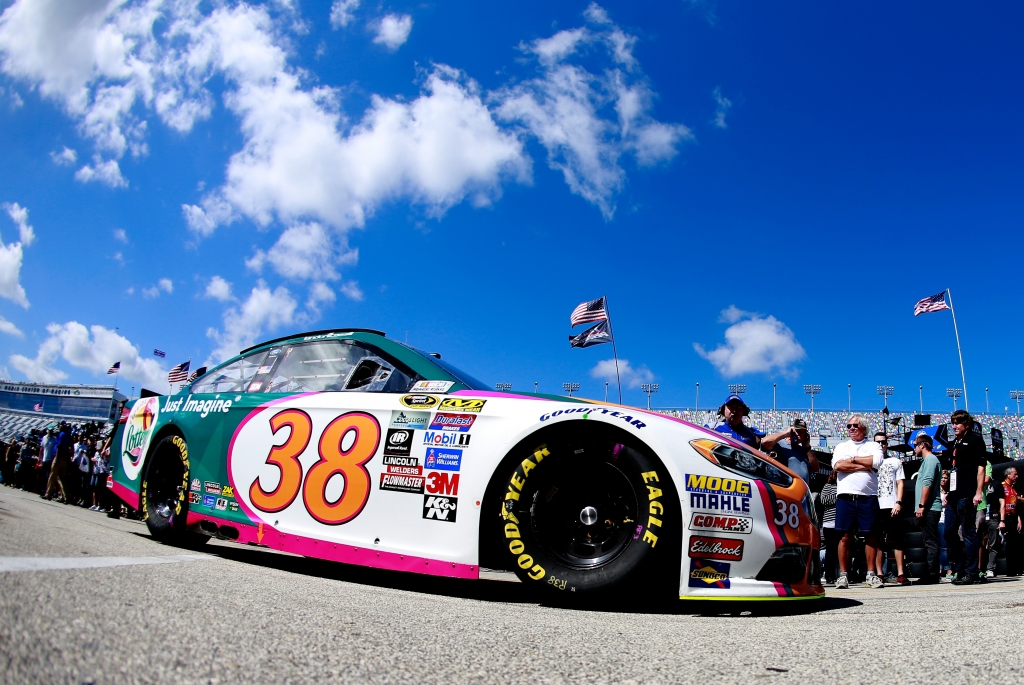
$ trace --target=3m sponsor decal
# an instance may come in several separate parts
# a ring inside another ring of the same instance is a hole
[[[435,407],[439,401],[436,396],[425,394],[417,394],[415,395],[408,395],[400,397],[400,402],[407,407],[417,409],[423,409]]]
[[[423,468],[419,466],[402,466],[392,465],[386,467],[386,472],[390,474],[408,475],[415,476],[423,476]]]
[[[425,431],[422,445],[427,445],[465,448],[469,446],[471,435],[464,433],[458,433],[438,431]]]
[[[388,466],[392,465],[397,466],[404,466],[411,467],[419,465],[419,459],[417,458],[396,456],[387,455],[383,457],[383,464]]]
[[[435,415],[434,419],[430,425],[431,430],[468,432],[477,417],[473,414],[462,414],[442,413],[440,412]]]
[[[202,488],[201,481],[198,479],[191,479],[190,490],[196,492],[200,492]]]
[[[689,493],[690,508],[725,512],[749,514],[751,498],[733,495],[693,492]]]
[[[430,412],[412,411],[400,410],[391,412],[390,428],[426,429],[429,424],[431,415]]]
[[[426,455],[424,461],[425,468],[430,469],[456,471],[460,470],[462,454],[462,450],[435,448],[432,447],[427,449]]]
[[[449,522],[456,522],[457,512],[457,498],[444,496],[430,495],[424,495],[423,518]]]
[[[751,487],[749,482],[731,478],[693,474],[686,474],[686,491],[710,494],[724,494],[747,498],[751,497]]]
[[[228,500],[223,498],[216,498],[215,510],[227,510]]]
[[[388,429],[385,444],[384,455],[393,456],[410,456],[414,432],[415,431],[407,429]]]
[[[423,380],[415,382],[409,392],[420,393],[435,393],[442,394],[447,392],[455,383],[452,381]]]
[[[217,498],[213,495],[203,495],[202,502],[202,506],[211,507],[215,505]]]
[[[222,491],[221,485],[219,483],[215,482],[206,481],[204,485],[205,485],[205,493],[210,494],[219,495]]]
[[[693,513],[689,529],[693,531],[705,531],[749,534],[752,529],[753,519],[749,517]]]
[[[744,540],[728,538],[718,538],[694,535],[690,537],[689,554],[690,558],[697,558],[730,561],[741,561],[743,556]]]
[[[730,585],[729,576],[731,564],[699,559],[691,559],[688,587],[723,589],[729,589]]]
[[[221,492],[221,496],[227,498],[234,498],[234,490],[232,486],[223,486]]]
[[[233,401],[223,399],[195,400],[191,394],[184,398],[179,398],[175,400],[168,398],[162,410],[169,413],[183,412],[196,413],[200,414],[200,418],[204,418],[211,413],[226,413],[230,410]],[[252,391],[252,385],[260,386],[256,383],[250,385],[250,391]]]
[[[571,416],[574,418],[588,419],[591,415],[598,416],[605,416],[622,420],[638,429],[646,428],[646,423],[625,412],[590,406],[582,406],[562,410],[558,410],[541,415],[539,419],[542,422],[562,416]]]
[[[189,504],[201,504],[203,496],[197,492],[189,492]]]
[[[426,477],[426,493],[448,495],[458,495],[458,490],[460,475],[446,472],[429,472]]]
[[[477,413],[481,412],[486,403],[486,400],[478,399],[471,399],[455,397],[449,397],[442,400],[438,410]]]
[[[379,487],[380,490],[386,490],[419,494],[424,494],[424,477],[383,473],[382,472]]]

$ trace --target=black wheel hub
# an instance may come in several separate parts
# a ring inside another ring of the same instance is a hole
[[[166,519],[170,519],[177,507],[181,494],[182,481],[184,474],[184,470],[180,460],[165,458],[154,464],[147,483],[148,497],[152,513]]]
[[[613,464],[606,461],[595,463],[588,459],[561,460],[549,473],[537,474],[538,485],[531,504],[531,522],[539,544],[552,556],[567,566],[579,569],[593,568],[606,564],[622,553],[632,540],[637,524],[637,502],[630,480]]]

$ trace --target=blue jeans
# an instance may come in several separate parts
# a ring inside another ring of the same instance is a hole
[[[947,503],[945,511],[945,537],[951,569],[959,575],[966,573],[977,575],[979,542],[976,527],[976,508],[970,499],[958,499]],[[958,532],[962,526],[963,541],[960,540]]]

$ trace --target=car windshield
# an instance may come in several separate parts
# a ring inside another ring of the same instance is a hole
[[[447,372],[468,388],[474,390],[489,390],[490,386],[449,363],[439,358],[417,349],[413,348],[416,352],[441,368]]]

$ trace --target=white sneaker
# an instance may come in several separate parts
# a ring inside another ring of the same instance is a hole
[[[994,571],[990,570],[987,570],[985,574],[986,579],[987,578],[994,578],[995,576]]]
[[[841,574],[837,579],[835,583],[835,589],[849,589],[849,582],[846,574]]]
[[[876,575],[868,577],[867,585],[871,588],[875,589],[884,587],[884,582],[882,578]]]

